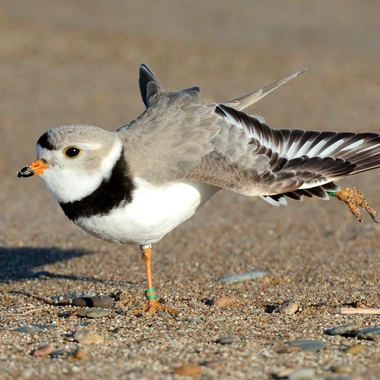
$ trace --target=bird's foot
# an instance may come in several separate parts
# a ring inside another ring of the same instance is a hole
[[[374,222],[378,223],[376,219],[377,215],[376,211],[371,207],[365,199],[362,193],[361,193],[355,188],[345,188],[337,192],[331,193],[329,194],[334,196],[338,199],[344,202],[348,207],[350,211],[358,220],[360,222],[362,221],[362,217],[359,210],[357,206],[361,207],[370,214]]]
[[[155,297],[152,299],[148,300],[146,304],[143,309],[136,314],[148,313],[146,314],[153,314],[159,311],[167,312],[175,316],[178,312],[174,309],[168,306],[160,304]]]
[[[150,301],[149,299],[143,310],[145,313],[149,313],[152,314],[158,311],[160,311],[169,312],[169,313],[174,315],[177,314],[177,311],[169,306],[163,305],[156,300],[158,299],[151,299]]]

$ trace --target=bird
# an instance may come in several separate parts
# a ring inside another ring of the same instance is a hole
[[[200,99],[200,87],[193,87],[175,92],[166,92],[152,70],[142,63],[139,70],[139,89],[146,109],[139,117],[113,132],[90,125],[65,125],[48,129],[36,142],[37,159],[17,172],[18,177],[39,176],[50,193],[59,204],[67,217],[89,234],[111,243],[139,245],[145,266],[147,286],[145,292],[146,304],[142,311],[152,314],[161,308],[175,314],[175,310],[158,302],[152,279],[152,245],[189,218],[218,191],[224,189],[250,197],[257,196],[275,206],[287,205],[287,198],[300,200],[304,197],[315,197],[326,200],[333,196],[346,203],[352,213],[361,221],[357,206],[363,207],[376,222],[376,213],[356,188],[341,189],[335,182],[339,179],[380,167],[380,135],[373,133],[333,132],[269,127],[263,116],[247,114],[244,110],[271,92],[307,70],[303,70],[238,98],[221,103],[203,103]]]

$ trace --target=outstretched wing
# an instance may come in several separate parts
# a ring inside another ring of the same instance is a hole
[[[215,113],[219,115],[220,133],[213,139],[214,151],[202,158],[202,162],[189,173],[188,178],[199,180],[246,195],[257,195],[271,198],[267,199],[270,203],[285,203],[280,195],[284,194],[296,199],[301,199],[303,195],[327,198],[326,191],[333,191],[338,189],[332,182],[349,175],[372,169],[380,166],[380,138],[377,134],[369,133],[343,133],[280,129],[273,129],[256,118],[220,103],[215,109]]]
[[[328,198],[326,191],[337,191],[337,186],[332,182],[349,175],[372,169],[380,166],[380,138],[377,134],[365,133],[358,134],[281,129],[270,128],[263,118],[248,115],[241,110],[256,102],[272,91],[305,71],[300,72],[239,98],[220,104],[204,104],[200,102],[200,89],[196,87],[173,93],[166,93],[158,80],[150,69],[144,63],[140,68],[140,92],[147,109],[140,117],[117,131],[124,144],[124,153],[133,175],[142,177],[152,183],[160,183],[184,179],[198,181],[246,195],[260,195],[273,204],[284,203],[284,195],[300,200],[304,195]]]

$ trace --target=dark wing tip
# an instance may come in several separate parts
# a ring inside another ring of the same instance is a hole
[[[150,106],[149,105],[149,98],[159,91],[162,87],[160,83],[157,78],[152,71],[146,64],[142,63],[139,70],[139,86],[142,99],[146,107]],[[152,81],[155,85],[151,86],[148,86]]]

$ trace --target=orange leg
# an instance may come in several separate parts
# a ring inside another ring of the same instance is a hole
[[[148,288],[145,290],[145,294],[148,301],[146,306],[144,307],[143,312],[151,313],[152,314],[160,310],[166,311],[172,314],[177,314],[176,310],[173,309],[167,306],[162,305],[157,301],[156,297],[156,293],[153,287],[152,272],[152,259],[151,261],[152,253],[152,248],[150,244],[148,245],[144,245],[140,246],[142,253],[142,260],[144,261],[146,272],[147,284]]]

